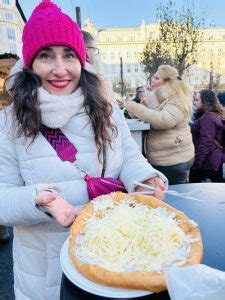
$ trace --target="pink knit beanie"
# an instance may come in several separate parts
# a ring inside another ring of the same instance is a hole
[[[61,12],[60,8],[49,0],[43,0],[34,10],[31,16],[28,21],[24,27],[22,39],[23,43],[23,48],[22,50],[25,67],[30,67],[33,61],[40,50],[48,46],[60,45],[69,47],[74,50],[82,66],[86,65],[85,64],[85,48],[83,39],[81,31],[78,25],[67,15]]]

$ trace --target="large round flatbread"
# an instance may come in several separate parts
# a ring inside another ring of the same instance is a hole
[[[132,289],[148,290],[154,292],[159,292],[167,289],[164,271],[145,272],[141,271],[135,272],[115,272],[104,268],[95,264],[86,264],[77,258],[75,250],[79,245],[76,240],[85,225],[85,221],[92,216],[94,211],[93,206],[93,202],[89,202],[82,210],[71,227],[70,242],[70,258],[77,269],[88,278],[93,281],[107,286]],[[196,225],[191,221],[187,217],[183,212],[179,211],[167,204],[151,196],[139,195],[131,195],[137,202],[154,208],[159,207],[164,207],[169,211],[174,211],[177,213],[175,219],[183,221],[179,225],[185,233],[192,236],[197,241],[191,244],[189,256],[184,266],[200,263],[202,259],[203,249],[202,241],[200,232]],[[120,192],[112,194],[114,201],[122,201],[127,195]],[[104,197],[101,196],[97,198]]]

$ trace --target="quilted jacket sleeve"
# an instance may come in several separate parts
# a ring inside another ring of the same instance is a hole
[[[183,112],[181,110],[176,104],[168,102],[161,111],[159,111],[153,110],[141,104],[137,104],[137,103],[132,104],[132,107],[130,112],[142,120],[142,121],[150,123],[150,124],[154,129],[163,130],[170,129],[174,127],[178,124],[182,122],[184,118]]]
[[[134,183],[135,181],[142,182],[153,177],[158,176],[164,181],[167,186],[168,182],[167,179],[163,174],[159,172],[150,165],[141,153],[138,146],[131,136],[130,131],[122,114],[118,108],[118,113],[120,117],[119,126],[122,131],[122,139],[123,157],[123,161],[120,175],[120,179],[124,184],[128,192],[133,192],[136,186]]]
[[[14,143],[2,129],[0,132],[0,224],[16,226],[16,225],[23,226],[35,224],[51,220],[51,218],[44,213],[38,210],[35,206],[36,186],[24,186],[24,183],[20,173],[20,171],[14,147]]]

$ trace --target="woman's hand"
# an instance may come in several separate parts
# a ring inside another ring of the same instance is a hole
[[[71,225],[75,219],[79,211],[64,199],[61,197],[53,193],[46,191],[41,191],[37,193],[36,202],[37,204],[41,206],[57,220],[63,227],[67,227]]]
[[[148,179],[143,182],[143,184],[151,186],[153,186],[155,189],[153,196],[161,200],[163,200],[165,196],[163,192],[166,188],[165,184],[164,183],[160,177],[155,177]],[[149,192],[150,190],[144,187],[138,186],[137,186],[135,190],[135,192]]]
[[[133,101],[127,101],[124,105],[124,106],[127,110],[128,112],[133,113],[134,113],[135,105],[136,107],[137,103]]]

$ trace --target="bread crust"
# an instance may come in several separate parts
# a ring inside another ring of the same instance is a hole
[[[76,257],[75,252],[75,248],[77,247],[76,238],[80,233],[84,225],[84,221],[91,217],[94,211],[92,206],[92,202],[85,205],[81,212],[76,219],[71,227],[70,234],[70,258],[77,269],[85,276],[96,283],[108,286],[130,289],[147,290],[154,292],[160,292],[167,289],[166,280],[164,271],[156,272],[145,272],[141,271],[133,272],[117,272],[108,270],[95,264],[85,264]],[[177,215],[174,219],[186,221],[179,225],[184,231],[185,233],[200,240],[190,244],[190,254],[184,266],[201,263],[203,252],[203,246],[200,231],[188,218],[185,214],[162,201],[150,196],[142,195],[130,195],[138,202],[154,208],[159,206],[164,207],[169,211],[176,211]],[[123,192],[119,192],[112,194],[114,201],[123,201]],[[101,196],[96,199],[102,198]]]

